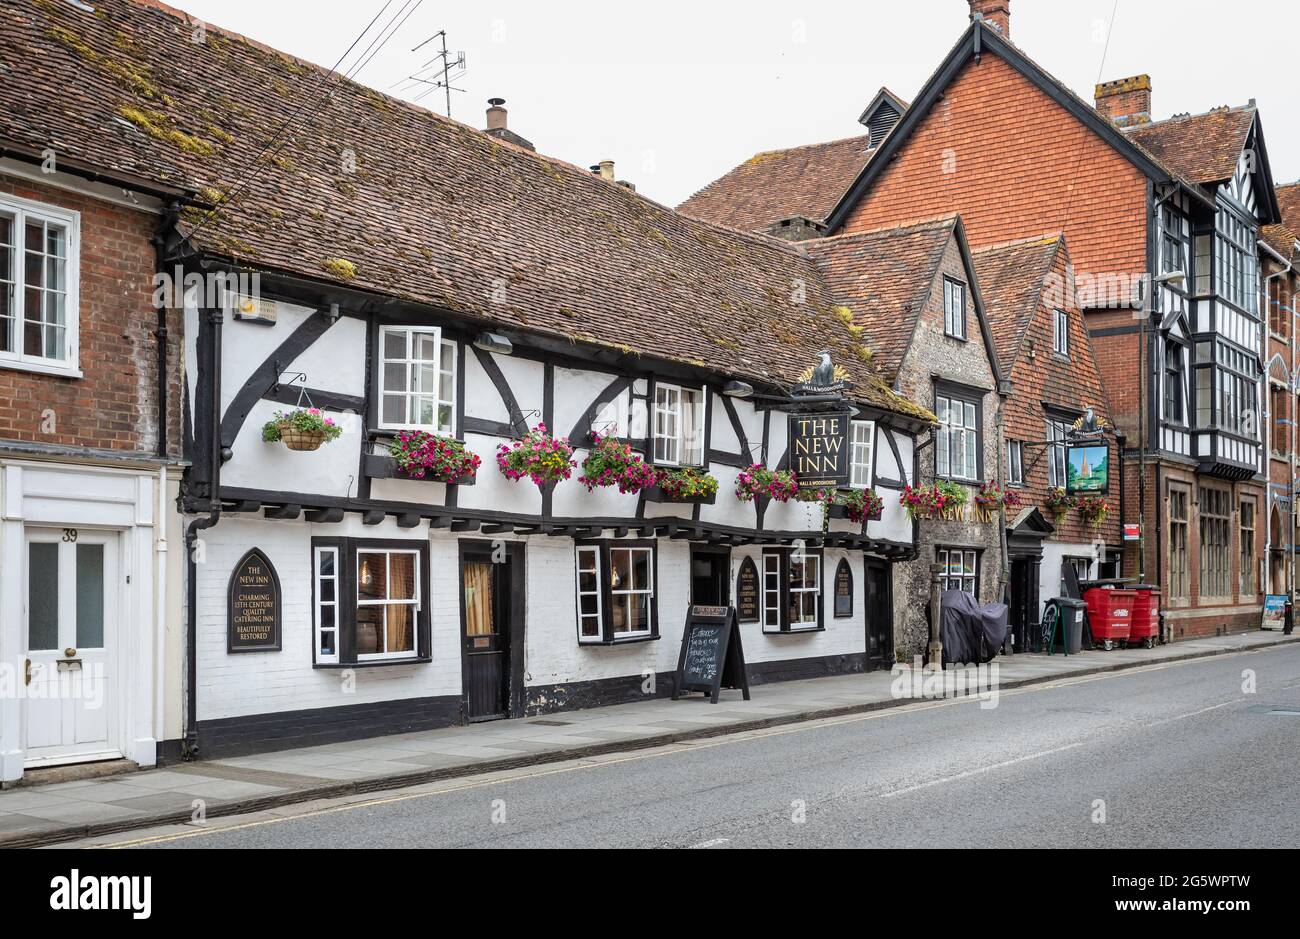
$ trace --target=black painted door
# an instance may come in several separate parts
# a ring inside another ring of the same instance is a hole
[[[888,564],[868,559],[866,563],[864,585],[864,607],[866,626],[866,643],[868,668],[892,668],[894,661],[892,596],[890,585],[890,568]]]
[[[692,551],[691,560],[691,599],[693,605],[708,606],[729,606],[730,566],[729,552],[697,549]]]
[[[471,722],[509,717],[511,678],[511,608],[510,595],[512,559],[494,561],[490,553],[466,552],[462,562],[462,630],[464,646],[464,677],[467,720]]]

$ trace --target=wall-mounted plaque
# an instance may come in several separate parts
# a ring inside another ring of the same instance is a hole
[[[736,607],[739,623],[752,623],[759,622],[761,618],[761,586],[756,565],[752,558],[746,557],[741,563],[737,579],[736,596]]]
[[[281,647],[281,588],[276,571],[263,553],[255,548],[246,553],[232,572],[228,590],[228,653],[280,651]]]
[[[834,579],[834,616],[838,618],[846,618],[853,616],[853,578],[850,563],[845,559],[841,558],[837,567]]]

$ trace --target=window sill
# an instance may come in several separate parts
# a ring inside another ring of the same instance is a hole
[[[322,670],[388,667],[408,665],[416,665],[431,664],[433,660],[429,657],[392,659],[382,660],[368,660],[352,662],[313,662],[313,668]]]
[[[793,636],[826,632],[825,626],[802,626],[800,627],[793,627],[783,630],[778,630],[762,629],[763,635],[774,636]]]
[[[0,358],[0,368],[70,379],[84,379],[84,373],[74,365],[49,364],[43,363]]]
[[[595,648],[619,646],[634,645],[657,641],[661,638],[658,634],[653,635],[639,636],[609,640],[602,640],[598,641],[590,640],[579,640],[580,647],[590,647]]]

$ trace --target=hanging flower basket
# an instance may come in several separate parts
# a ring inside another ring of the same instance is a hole
[[[275,416],[262,426],[262,439],[266,442],[283,442],[288,449],[301,452],[317,450],[325,443],[338,438],[343,430],[330,418],[324,417],[319,409],[309,408],[275,412]]]
[[[582,466],[583,473],[578,479],[591,493],[595,488],[616,486],[621,494],[634,494],[654,485],[660,475],[654,468],[646,464],[641,456],[633,451],[630,446],[611,437],[603,437],[593,433],[594,444]]]
[[[778,502],[787,503],[798,494],[799,489],[796,477],[788,471],[770,470],[760,464],[756,464],[738,472],[735,492],[737,499],[742,502],[750,502],[759,497],[766,497]]]
[[[935,486],[935,507],[937,515],[941,519],[952,521],[960,521],[965,519],[965,508],[969,501],[970,495],[966,487],[954,482],[942,481]]]
[[[657,484],[644,490],[647,501],[661,503],[714,504],[719,483],[716,477],[693,468],[661,471],[658,475]]]
[[[883,515],[883,498],[872,489],[852,490],[840,496],[840,503],[847,511],[847,517],[851,522],[858,523],[873,521],[879,521]]]
[[[908,485],[900,495],[899,500],[900,505],[905,509],[912,520],[931,520],[934,516],[937,505],[938,491],[933,487],[913,487]]]
[[[974,504],[976,519],[981,523],[987,524],[992,522],[997,514],[1002,510],[1006,503],[1007,494],[993,481],[986,481],[977,492],[974,497]]]
[[[1045,501],[1045,505],[1052,518],[1055,525],[1059,527],[1065,519],[1071,509],[1075,507],[1077,503],[1076,499],[1067,493],[1064,488],[1057,487],[1049,491]]]
[[[1094,496],[1081,496],[1076,501],[1077,510],[1086,524],[1095,529],[1100,527],[1106,519],[1108,511],[1108,506],[1105,498]]]
[[[455,484],[474,480],[482,458],[466,449],[463,443],[453,438],[436,435],[421,431],[400,431],[388,449],[397,464],[398,473],[406,477]]]
[[[513,482],[529,477],[538,487],[570,478],[572,470],[577,464],[572,458],[573,450],[567,438],[551,436],[544,423],[539,423],[533,430],[509,446],[503,444],[498,446],[497,461],[501,473]]]

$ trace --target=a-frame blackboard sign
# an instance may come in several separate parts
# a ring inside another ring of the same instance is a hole
[[[721,688],[741,689],[745,700],[750,700],[749,686],[735,607],[692,606],[687,617],[672,698],[676,700],[682,692],[700,691],[710,696],[711,703],[717,703]]]

